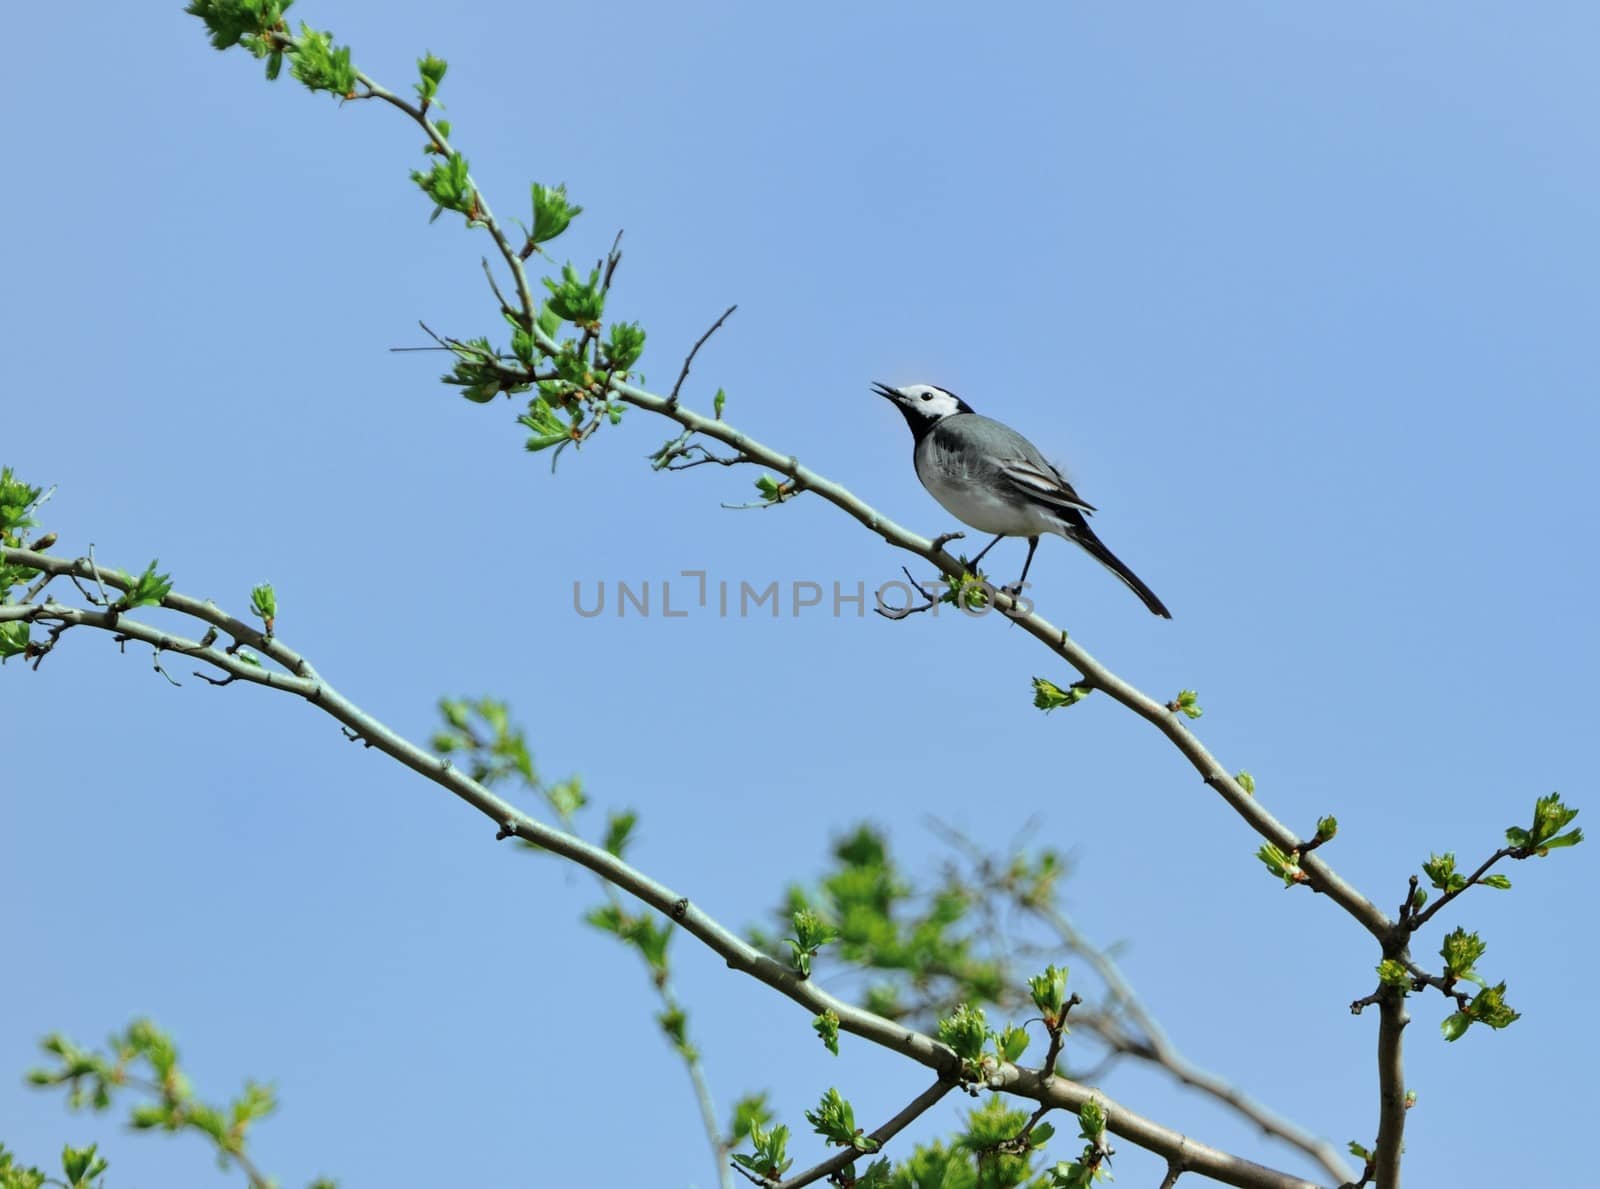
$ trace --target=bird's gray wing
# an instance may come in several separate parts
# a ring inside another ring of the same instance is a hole
[[[1079,496],[1064,475],[1024,436],[1004,424],[977,414],[970,414],[972,436],[997,466],[998,477],[1019,494],[1053,508],[1092,513],[1096,508]]]

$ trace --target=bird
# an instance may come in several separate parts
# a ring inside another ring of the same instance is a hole
[[[1023,571],[1014,589],[1020,591],[1042,534],[1049,531],[1076,543],[1134,591],[1153,614],[1170,620],[1172,614],[1151,589],[1103,544],[1086,519],[1097,509],[1079,496],[1065,476],[1026,437],[1001,422],[976,413],[964,400],[947,390],[924,382],[899,388],[875,381],[871,389],[891,402],[906,419],[914,438],[913,465],[922,484],[946,510],[970,527],[996,535],[970,563],[972,570],[992,547],[1006,537],[1027,537],[1029,545]]]

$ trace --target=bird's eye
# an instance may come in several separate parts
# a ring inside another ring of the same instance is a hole
[[[928,401],[932,399],[932,393],[925,393],[921,395],[921,400]]]

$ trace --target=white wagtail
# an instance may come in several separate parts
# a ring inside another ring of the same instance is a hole
[[[1021,578],[1014,589],[1021,589],[1042,533],[1053,532],[1075,542],[1131,588],[1153,614],[1171,619],[1170,612],[1153,592],[1103,544],[1088,524],[1087,516],[1095,511],[1030,441],[1006,425],[980,415],[954,394],[933,385],[919,384],[899,388],[875,382],[874,390],[898,407],[914,434],[914,468],[923,485],[947,511],[969,526],[997,536],[968,564],[974,571],[981,558],[1004,537],[1028,537],[1029,547]]]

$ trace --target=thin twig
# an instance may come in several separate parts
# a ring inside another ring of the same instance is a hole
[[[1421,914],[1411,916],[1406,923],[1409,929],[1413,932],[1423,927],[1445,906],[1469,888],[1477,884],[1497,862],[1508,857],[1525,857],[1526,848],[1506,846],[1496,851],[1479,866],[1461,887],[1445,893]]]
[[[730,305],[724,312],[694,344],[685,359],[677,379],[667,399],[668,406],[677,406],[681,388],[689,373],[693,361],[701,348],[706,342],[737,308],[737,305]]]
[[[876,1142],[875,1152],[917,1118],[935,1105],[958,1084],[954,1081],[940,1078],[887,1122],[866,1137]],[[797,1189],[829,1176],[866,1154],[854,1148],[847,1148],[807,1170],[777,1184],[774,1189]]]

